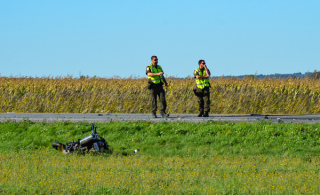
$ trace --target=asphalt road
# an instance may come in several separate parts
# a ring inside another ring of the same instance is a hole
[[[273,122],[294,123],[315,123],[320,122],[320,115],[262,115],[258,114],[250,115],[231,115],[211,114],[210,117],[198,117],[194,114],[173,114],[166,118],[160,118],[160,115],[158,113],[158,118],[152,118],[150,114],[56,114],[52,113],[48,114],[44,113],[0,113],[0,121],[17,121],[30,120],[36,122],[44,122],[67,121],[78,122],[82,121],[93,122],[125,121],[153,121],[157,122],[162,121],[173,122],[177,121],[192,122],[215,121],[221,121],[240,122],[244,121],[246,122],[269,121]]]

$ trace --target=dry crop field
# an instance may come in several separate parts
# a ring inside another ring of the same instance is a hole
[[[116,78],[82,78],[64,77],[24,78],[16,78],[0,77],[0,112],[53,113],[150,113],[150,107],[148,103],[148,93],[146,79],[138,78],[137,79],[131,78],[120,79]],[[211,79],[211,113],[222,114],[258,114],[320,114],[320,108],[319,100],[320,90],[320,79],[306,78],[302,79],[296,78],[275,79],[271,78],[260,79],[248,78],[242,79],[222,77],[218,79]],[[165,88],[168,105],[168,113],[197,113],[197,100],[192,90],[195,86],[195,82],[193,78],[189,77],[184,79],[179,79],[168,77],[169,87]]]

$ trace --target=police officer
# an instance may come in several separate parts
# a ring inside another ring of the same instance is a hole
[[[165,111],[167,106],[165,96],[165,92],[163,88],[163,84],[165,84],[165,86],[168,86],[167,82],[164,77],[164,73],[162,67],[158,64],[158,60],[157,56],[152,56],[151,59],[151,64],[147,66],[146,70],[146,74],[148,77],[148,85],[149,93],[151,100],[152,118],[157,118],[156,112],[157,110],[157,96],[159,96],[160,102],[160,107],[162,119],[168,116]]]
[[[210,94],[209,90],[210,84],[209,82],[210,72],[207,68],[206,64],[204,60],[198,60],[199,68],[195,69],[194,72],[194,77],[196,80],[196,84],[195,93],[198,98],[199,109],[200,113],[199,113],[198,117],[209,117],[210,107]]]

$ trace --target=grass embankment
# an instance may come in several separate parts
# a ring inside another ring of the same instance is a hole
[[[79,79],[70,77],[62,78],[12,78],[0,77],[0,112],[18,112],[73,113],[150,113],[150,107],[146,79],[116,79],[94,78],[85,78]],[[239,79],[232,79],[220,78],[218,79],[211,79],[211,113],[224,114],[250,114],[254,113],[269,114],[320,114],[320,108],[319,100],[320,94],[320,79],[314,79],[310,78],[300,79],[291,78],[283,79],[274,79],[268,78],[256,80],[251,78]],[[195,82],[193,78],[180,79],[168,78],[169,87],[165,89],[168,106],[168,113],[186,113],[193,114],[198,112],[197,100],[192,90],[195,86]]]
[[[74,155],[66,156],[50,147],[52,141],[58,141],[65,142],[82,138],[90,134],[90,127],[88,123],[35,123],[28,121],[18,123],[0,123],[0,152],[0,190],[11,193],[22,194],[47,194],[51,193],[78,194],[132,194],[136,193],[151,194],[159,193],[186,194],[224,194],[296,194],[307,193],[318,194],[320,190],[318,186],[320,175],[319,169],[320,155],[320,124],[283,124],[261,123],[228,123],[222,122],[190,123],[114,122],[97,124],[99,133],[106,139],[111,147],[112,154],[95,156],[91,155]],[[132,153],[135,148],[142,150],[136,154]]]

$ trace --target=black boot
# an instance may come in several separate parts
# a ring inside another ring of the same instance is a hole
[[[204,113],[202,110],[197,117],[202,117]]]
[[[152,116],[153,118],[157,118],[156,112],[152,112]]]
[[[166,111],[161,110],[161,114],[162,118],[166,118],[168,115],[164,112]]]
[[[209,116],[208,112],[205,112],[203,116],[204,117],[209,117]]]

